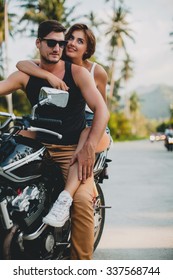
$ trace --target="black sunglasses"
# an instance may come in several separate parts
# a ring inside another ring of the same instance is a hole
[[[56,46],[58,44],[60,48],[63,48],[67,45],[68,41],[62,40],[58,40],[60,41],[52,39],[40,38],[41,41],[46,41],[48,47],[52,48]]]

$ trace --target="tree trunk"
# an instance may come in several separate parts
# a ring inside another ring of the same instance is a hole
[[[6,78],[9,74],[8,55],[8,36],[9,32],[8,23],[8,5],[6,0],[4,0],[4,15],[5,31],[5,76]],[[6,96],[8,111],[9,113],[13,113],[12,97],[11,93],[10,95]]]
[[[115,77],[114,79],[115,72],[115,59],[112,63],[111,75],[110,88],[110,95],[109,93],[111,99],[113,96],[114,91]]]

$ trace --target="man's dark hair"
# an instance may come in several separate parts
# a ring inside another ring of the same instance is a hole
[[[49,34],[49,33],[54,32],[61,32],[65,33],[66,29],[66,28],[57,21],[55,20],[48,20],[41,22],[38,29],[38,38],[43,38]]]

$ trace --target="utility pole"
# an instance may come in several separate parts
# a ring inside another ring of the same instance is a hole
[[[8,16],[8,3],[7,1],[9,0],[4,0],[4,27],[5,31],[4,29],[5,37],[5,77],[6,79],[9,74],[9,68],[8,51],[8,39],[9,33]],[[13,113],[12,96],[12,94],[10,94],[6,96],[7,104],[8,108],[8,112],[11,113]]]

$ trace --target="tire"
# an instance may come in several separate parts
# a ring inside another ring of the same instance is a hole
[[[105,220],[105,208],[101,208],[100,206],[104,206],[105,204],[103,193],[101,188],[99,184],[97,183],[96,185],[98,193],[98,195],[94,204],[94,224],[95,222],[94,231],[94,251],[95,251],[100,241],[103,231]]]
[[[102,206],[106,205],[105,204],[103,193],[101,188],[99,184],[98,183],[96,184],[98,195],[94,204],[94,220],[95,224],[94,229],[94,251],[95,251],[100,241],[103,231],[105,220],[105,208],[99,208],[100,204]],[[61,259],[70,259],[70,250],[68,247],[65,253],[63,258]],[[99,218],[100,219],[100,223],[99,224],[97,223],[96,225],[96,220],[97,222]],[[97,216],[97,220],[96,218]]]
[[[168,144],[168,151],[173,151],[173,144]]]
[[[98,183],[96,184],[98,195],[94,204],[94,220],[95,224],[94,229],[94,251],[95,251],[100,241],[103,231],[105,220],[105,208],[101,208],[100,206],[104,206],[105,204],[103,193],[101,188],[99,184]],[[15,248],[16,245],[15,238],[14,239],[11,245],[12,245],[11,252],[15,252],[15,254],[11,256],[11,259],[31,259],[33,258],[29,256],[22,255],[22,258],[21,257],[20,253],[16,253],[20,251],[19,250],[17,247]],[[70,259],[70,251],[68,247],[67,250],[64,251],[65,254],[60,259]],[[58,259],[60,258],[56,258]]]

